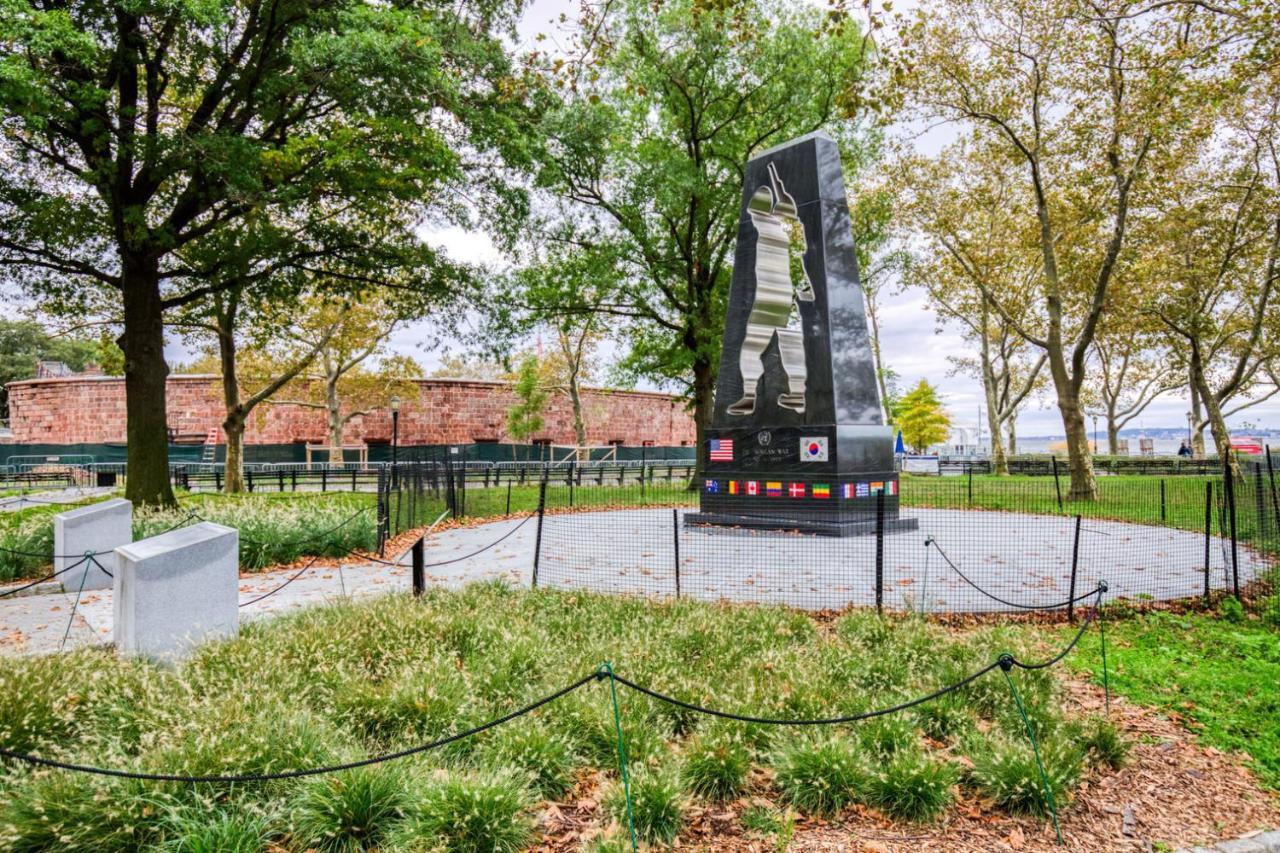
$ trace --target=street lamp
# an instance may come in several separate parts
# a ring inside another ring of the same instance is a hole
[[[1194,414],[1192,411],[1188,411],[1186,415],[1188,432],[1187,433],[1187,445],[1189,450],[1191,450],[1191,456],[1194,456],[1193,432]]]
[[[1096,413],[1092,415],[1093,425],[1093,454],[1098,455],[1098,426],[1097,428],[1098,417]]]
[[[397,484],[398,476],[397,461],[398,463],[398,426],[399,412],[401,404],[401,398],[397,395],[393,395],[390,399],[390,408],[392,416],[392,424],[393,428],[392,441],[392,483],[393,487]]]

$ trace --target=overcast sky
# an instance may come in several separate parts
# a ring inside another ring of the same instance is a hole
[[[951,376],[947,356],[972,350],[955,327],[939,326],[937,317],[929,308],[922,290],[910,289],[885,297],[881,310],[882,350],[885,364],[899,374],[901,387],[908,388],[924,377],[939,386],[956,425],[973,427],[980,417],[981,387],[977,381],[963,376]],[[486,235],[451,228],[424,232],[424,237],[460,261],[500,265],[503,261]],[[535,0],[520,24],[517,50],[531,50],[539,33],[548,33],[549,39],[538,47],[546,49],[555,42],[556,20],[562,12],[573,17],[577,8],[577,0]],[[428,366],[438,363],[441,353],[462,345],[466,337],[445,336],[428,321],[406,328],[394,337],[393,346],[400,351],[411,354]],[[1185,426],[1188,402],[1184,393],[1172,393],[1155,401],[1131,427],[1174,428]],[[1022,436],[1062,434],[1061,420],[1051,398],[1029,401],[1019,418],[1018,429]],[[912,140],[917,149],[927,154],[935,154],[953,138],[955,130],[944,126],[923,131],[905,125],[894,129],[894,135]],[[1232,419],[1233,427],[1247,421],[1263,427],[1280,428],[1280,400],[1273,399]]]

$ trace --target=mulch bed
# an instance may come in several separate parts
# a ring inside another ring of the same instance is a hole
[[[1280,826],[1280,797],[1263,789],[1240,757],[1198,745],[1172,714],[1168,717],[1112,696],[1111,715],[1134,742],[1127,765],[1119,771],[1101,770],[1091,773],[1059,815],[1068,849],[1075,851],[1151,851],[1157,842],[1176,847],[1233,838],[1260,828]],[[908,851],[1061,851],[1048,820],[1012,817],[997,810],[993,804],[961,789],[956,803],[938,824],[923,826],[898,824],[864,807],[849,808],[835,821],[799,818],[789,851],[862,851],[866,853],[896,853]],[[754,803],[767,802],[768,779],[760,776],[756,794],[721,807],[694,807],[675,848],[762,853],[775,850],[773,838],[754,837],[744,831],[738,817]],[[583,778],[567,802],[549,804],[543,816],[544,841],[536,850],[553,853],[575,850],[605,831],[609,823],[598,801],[603,779],[596,773]],[[1064,675],[1067,708],[1078,713],[1102,713],[1104,706],[1103,691],[1081,677]]]

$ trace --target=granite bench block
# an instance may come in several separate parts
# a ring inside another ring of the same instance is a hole
[[[119,560],[114,583],[115,644],[120,655],[141,655],[157,659],[181,657],[204,640],[237,635],[238,627],[238,530],[204,521],[115,549]]]
[[[54,515],[54,572],[61,572],[79,561],[85,552],[97,552],[94,558],[101,566],[88,561],[58,577],[67,591],[104,589],[114,586],[112,577],[116,572],[116,556],[113,549],[132,542],[132,503],[124,499],[113,499]]]

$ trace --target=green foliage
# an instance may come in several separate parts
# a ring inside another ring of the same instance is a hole
[[[977,748],[970,757],[974,765],[967,775],[967,782],[1001,807],[1015,813],[1045,815],[1049,813],[1049,802],[1032,746],[1026,741],[1004,739]],[[1079,745],[1062,738],[1039,741],[1040,756],[1053,800],[1059,808],[1064,806],[1072,788],[1078,783],[1083,772],[1083,754]]]
[[[560,220],[576,240],[616,256],[623,274],[602,311],[629,320],[620,328],[629,347],[623,371],[687,390],[700,423],[709,422],[711,395],[720,356],[722,331],[742,190],[738,166],[763,149],[821,127],[833,134],[852,165],[865,160],[867,146],[854,121],[863,66],[862,36],[848,18],[833,27],[817,8],[775,0],[716,5],[687,0],[658,4],[631,0],[606,6],[599,21],[584,21],[581,49],[597,72],[584,79],[563,62],[547,57],[543,70],[549,84],[573,92],[563,107],[552,112],[542,126],[549,139],[541,183],[562,200]]]
[[[164,667],[94,648],[48,657],[0,658],[0,745],[100,766],[201,774],[305,768],[406,748],[502,716],[607,661],[638,682],[691,701],[762,715],[834,716],[929,692],[990,661],[993,648],[1025,654],[1031,630],[980,629],[965,637],[919,620],[848,615],[827,631],[804,614],[773,607],[734,608],[685,600],[665,603],[573,592],[516,590],[494,583],[301,610],[270,621],[248,621],[236,639],[201,646],[181,667]],[[299,839],[299,847],[415,849],[439,842],[455,850],[516,848],[532,839],[532,810],[541,799],[560,797],[589,767],[617,780],[617,740],[607,684],[590,683],[533,714],[427,754],[332,778],[247,785],[177,785],[112,782],[16,767],[0,782],[0,848],[47,849],[65,835],[68,849],[131,850],[176,839]],[[936,764],[959,746],[936,750],[918,734],[916,716],[814,732],[831,738],[810,743],[803,733],[702,719],[622,688],[619,692],[624,739],[637,782],[635,804],[657,839],[677,830],[687,795],[711,799],[743,795],[747,779],[773,765],[779,799],[801,811],[829,814],[854,801],[920,820],[940,809],[948,772]],[[1010,718],[1007,685],[986,677],[953,697],[971,716],[964,729],[1024,744],[1020,718]],[[1037,728],[1065,738],[1055,691],[1028,676],[1019,687],[1036,704]],[[898,664],[862,685],[850,675],[869,670],[892,647]]]
[[[1230,596],[1222,598],[1219,604],[1219,615],[1225,620],[1230,623],[1239,624],[1245,621],[1246,617],[1242,603],[1237,599]]]
[[[938,818],[950,804],[953,798],[952,789],[959,777],[959,771],[950,763],[927,758],[917,749],[899,752],[886,762],[878,764],[867,777],[865,800],[867,804],[893,817],[915,822],[926,822]]]
[[[808,740],[797,743],[784,750],[775,763],[777,773],[776,783],[783,796],[802,811],[821,816],[832,816],[857,799],[866,787],[868,772],[850,739],[837,736],[818,741]]]
[[[1118,771],[1126,762],[1132,745],[1114,722],[1101,717],[1087,719],[1082,725],[1068,727],[1067,732],[1079,732],[1080,742],[1090,763],[1095,766],[1104,766]]]
[[[745,787],[751,764],[751,752],[739,734],[727,728],[698,736],[685,751],[682,775],[686,789],[695,796],[714,801],[728,800],[740,794]]]
[[[676,838],[683,823],[685,803],[679,782],[674,774],[663,770],[644,770],[630,774],[631,817],[633,821],[637,839],[648,843],[669,844]],[[626,791],[619,780],[610,790],[605,799],[605,807],[610,816],[625,827],[628,821]]]
[[[134,539],[141,539],[191,522],[187,513],[196,513],[203,519],[240,529],[240,569],[252,572],[292,562],[304,556],[341,557],[353,550],[371,551],[377,544],[377,521],[371,495],[345,494],[318,495],[299,492],[295,493],[242,495],[231,497],[212,495],[184,495],[177,509],[136,509],[133,523]],[[67,507],[36,506],[0,517],[0,547],[36,554],[53,555],[53,515]],[[50,558],[0,551],[0,579],[36,578],[52,571]]]
[[[1280,682],[1280,634],[1251,619],[1236,623],[1206,615],[1156,612],[1132,619],[1107,622],[1107,645],[1110,690],[1137,703],[1178,713],[1202,743],[1225,751],[1245,753],[1263,785],[1280,791],[1280,717],[1274,685]],[[1090,632],[1067,662],[1072,666],[1089,672],[1095,684],[1102,684],[1097,633]],[[1054,632],[1055,641],[1066,632]]]
[[[0,417],[7,417],[7,383],[34,378],[40,361],[55,361],[64,363],[75,372],[82,371],[96,356],[94,342],[80,337],[51,336],[42,325],[34,321],[0,319],[0,398],[4,411],[0,412]]]
[[[451,853],[514,853],[524,848],[532,838],[533,826],[527,812],[530,803],[528,792],[516,777],[506,774],[487,773],[467,775],[449,774],[432,782],[419,802],[411,808],[409,817],[393,838],[397,849],[428,851],[442,849]]]
[[[380,846],[389,829],[401,816],[406,804],[406,796],[398,777],[401,771],[377,767],[359,769],[314,780],[307,784],[300,798],[296,823],[296,838],[308,848],[325,853],[345,853],[376,848]]]
[[[520,442],[528,441],[544,428],[543,412],[550,395],[542,384],[537,355],[530,353],[524,358],[519,365],[513,389],[517,402],[508,409],[506,429],[509,436],[513,441]]]
[[[937,389],[924,378],[913,389],[903,396],[898,404],[895,422],[902,432],[904,441],[919,452],[924,452],[931,446],[945,441],[949,433],[950,419],[937,394]]]
[[[193,810],[177,815],[166,830],[167,839],[161,849],[167,853],[259,853],[265,848],[268,835],[267,824],[261,817],[220,812],[209,813],[203,810]]]
[[[548,799],[559,799],[573,786],[578,761],[567,738],[538,725],[517,724],[500,728],[486,746],[484,752],[487,762],[495,766],[506,766],[527,773],[532,788],[541,796]]]
[[[1260,617],[1262,624],[1274,629],[1280,629],[1280,594],[1275,594],[1264,599],[1260,608]]]

